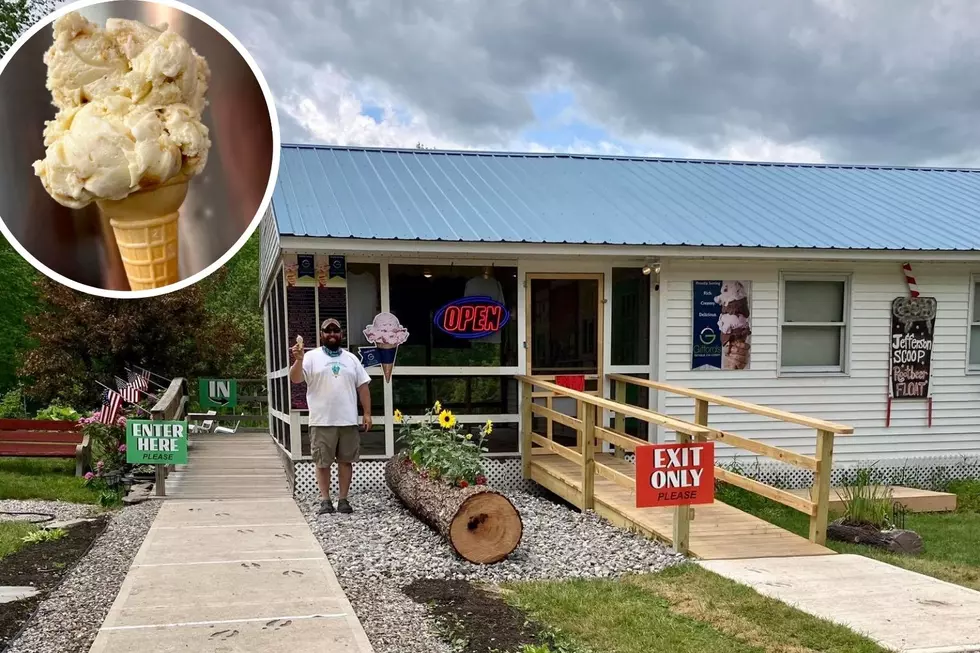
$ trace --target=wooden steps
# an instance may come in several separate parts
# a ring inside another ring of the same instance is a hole
[[[690,554],[703,559],[726,559],[795,556],[834,555],[833,551],[726,504],[717,501],[713,504],[694,506],[695,517],[690,526]],[[594,483],[594,500],[596,513],[620,527],[638,531],[649,537],[670,543],[673,531],[673,508],[635,508],[635,496],[631,491],[601,477],[596,477]],[[574,504],[579,504],[581,492],[581,468],[556,454],[533,455],[531,469],[532,480]],[[631,463],[608,454],[596,454],[596,461],[614,468],[635,479],[635,467]]]

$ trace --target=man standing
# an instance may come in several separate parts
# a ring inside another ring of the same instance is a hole
[[[357,422],[357,401],[359,397],[363,413],[363,431],[369,430],[372,426],[369,387],[370,377],[357,357],[340,347],[342,340],[341,324],[335,319],[329,317],[321,325],[321,347],[304,353],[301,341],[291,348],[295,360],[288,375],[293,383],[306,382],[311,450],[316,470],[316,476],[321,495],[319,514],[335,512],[330,496],[331,467],[334,461],[338,464],[340,494],[336,509],[344,514],[353,512],[348,500],[353,465],[359,458],[359,438]]]

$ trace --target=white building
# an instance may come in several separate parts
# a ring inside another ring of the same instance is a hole
[[[279,442],[301,489],[312,489],[302,387],[288,387],[288,348],[299,334],[314,347],[319,323],[330,314],[345,323],[352,351],[368,345],[362,330],[377,312],[392,312],[409,331],[409,340],[398,349],[391,381],[371,366],[374,432],[364,437],[364,457],[384,460],[397,450],[393,410],[416,415],[437,399],[469,424],[495,421],[491,471],[497,483],[520,481],[517,375],[584,375],[587,389],[613,396],[607,374],[625,373],[852,425],[856,431],[835,441],[835,468],[875,465],[903,484],[927,483],[933,474],[977,474],[980,445],[980,171],[401,150],[285,145],[272,209],[262,225],[262,300],[266,311],[272,436]],[[476,295],[492,295],[510,314],[500,331],[475,341],[442,331],[435,318],[444,305]],[[815,451],[814,432],[753,415],[712,408],[711,425],[806,455]],[[729,282],[725,297],[747,295],[749,338],[731,337],[748,362],[743,369],[715,369],[720,324],[746,325],[738,316],[719,319],[722,282]],[[690,420],[694,403],[672,394],[631,392],[629,402]],[[893,325],[909,350],[891,385]],[[770,466],[760,471],[772,481],[804,485],[805,479]],[[367,464],[354,483],[380,482],[380,466]],[[670,441],[671,434],[628,425],[632,432],[655,441]],[[751,467],[754,457],[726,447],[718,453]],[[911,302],[905,264],[909,264],[920,297]],[[923,390],[924,398],[888,397],[893,386],[900,393]],[[894,300],[907,319],[893,319]],[[708,304],[695,308],[696,291]],[[344,274],[330,276],[332,261]]]

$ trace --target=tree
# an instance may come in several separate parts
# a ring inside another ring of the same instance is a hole
[[[0,0],[0,57],[2,57],[24,31],[45,16],[53,11],[60,2],[53,0]]]
[[[40,297],[40,311],[27,317],[27,324],[37,345],[26,354],[20,373],[25,382],[25,393],[34,401],[45,403],[57,400],[76,407],[97,404],[101,388],[96,381],[115,388],[113,376],[122,373],[127,363],[135,363],[169,378],[223,375],[232,368],[235,354],[241,351],[244,337],[237,323],[225,321],[206,309],[204,286],[199,285],[152,298],[134,300],[101,298],[80,293],[41,276],[35,283]]]
[[[24,317],[36,309],[37,294],[32,282],[40,276],[35,269],[11,246],[5,238],[0,237],[0,271],[2,271],[2,301],[0,301],[0,395],[17,384],[17,368],[23,351],[30,346],[29,332]]]

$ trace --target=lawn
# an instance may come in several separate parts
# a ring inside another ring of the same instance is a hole
[[[827,546],[840,553],[859,554],[953,583],[980,590],[980,547],[975,543],[980,542],[980,480],[950,482],[946,490],[957,494],[957,513],[911,513],[906,515],[904,527],[918,533],[923,539],[924,553],[917,557],[895,554],[862,546],[828,540]],[[809,535],[809,518],[797,511],[739,488],[720,483],[715,498],[805,537]]]
[[[0,458],[0,500],[9,499],[21,499],[57,500],[75,503],[93,504],[98,502],[99,495],[97,491],[85,486],[83,480],[74,475],[74,460],[33,458]]]
[[[15,552],[26,544],[20,539],[39,527],[26,521],[0,521],[0,559]]]
[[[559,631],[590,650],[612,653],[648,653],[659,651],[675,653],[802,653],[817,651],[828,653],[874,653],[886,651],[873,642],[841,626],[818,619],[693,564],[684,564],[656,574],[634,576],[619,580],[580,580],[555,582],[513,583],[505,585],[508,599],[535,620]]]

